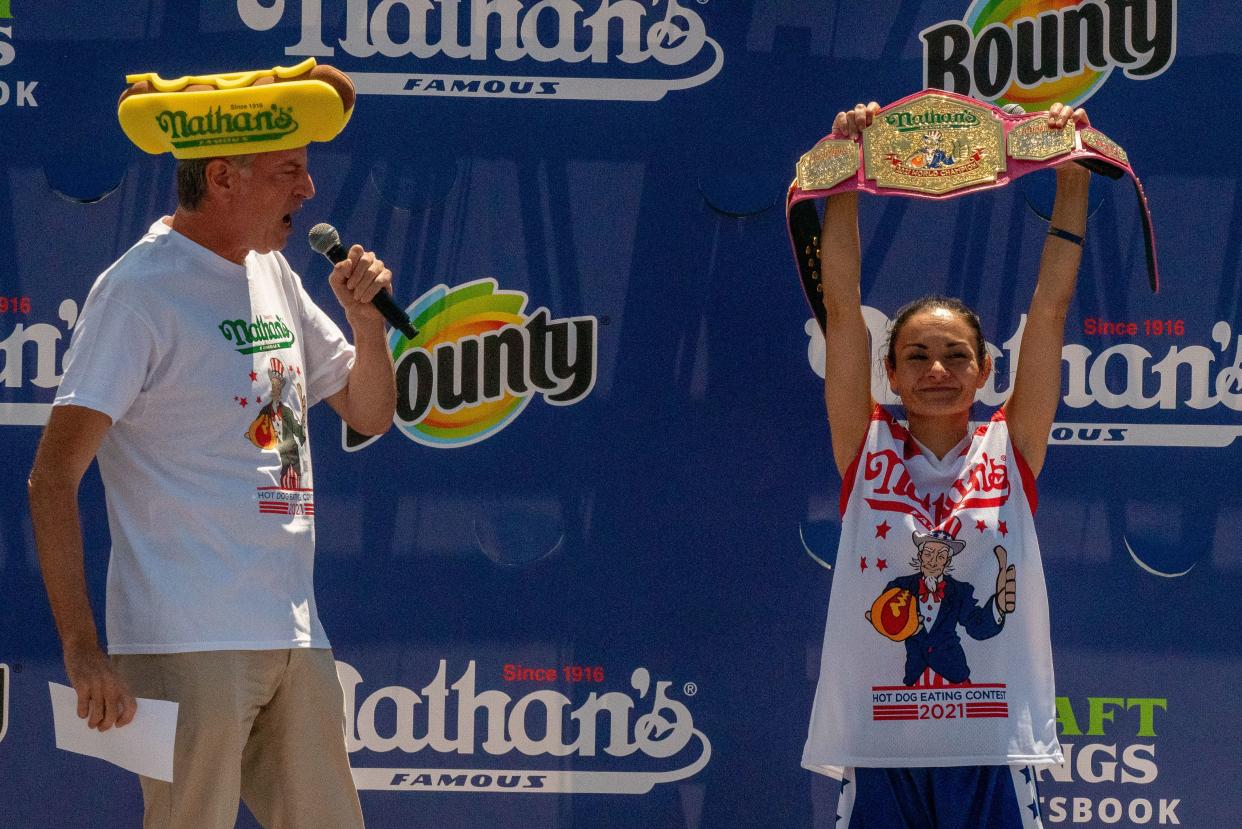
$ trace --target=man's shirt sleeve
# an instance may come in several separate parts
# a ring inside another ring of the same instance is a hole
[[[116,299],[93,294],[89,297],[77,322],[65,360],[64,373],[53,405],[77,405],[105,413],[115,424],[129,411],[148,382],[151,372],[157,361],[157,340],[147,319],[123,302]]]

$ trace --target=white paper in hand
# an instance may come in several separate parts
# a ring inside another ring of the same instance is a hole
[[[137,714],[132,722],[121,728],[114,727],[104,732],[89,728],[86,720],[77,716],[77,694],[72,688],[49,681],[53,713],[56,748],[99,758],[141,775],[170,782],[173,778],[173,755],[178,706],[175,702],[139,698]]]

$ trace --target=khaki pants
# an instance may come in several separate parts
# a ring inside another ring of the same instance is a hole
[[[343,698],[330,649],[214,651],[147,655],[114,655],[111,660],[136,696],[175,701],[180,703],[174,753],[174,783],[140,777],[145,807],[143,829],[234,829],[240,797],[265,829],[360,829],[364,823],[345,748]]]

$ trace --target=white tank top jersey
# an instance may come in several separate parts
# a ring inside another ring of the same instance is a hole
[[[970,433],[941,460],[923,447],[883,408],[876,405],[864,443],[842,482],[842,527],[829,604],[819,681],[802,762],[807,769],[837,777],[841,766],[898,767],[1061,763],[1062,753],[1057,739],[1047,597],[1033,517],[1037,497],[1030,469],[1011,444],[1003,411]],[[994,601],[1001,565],[1014,565],[1016,597],[1013,613],[1003,614]]]

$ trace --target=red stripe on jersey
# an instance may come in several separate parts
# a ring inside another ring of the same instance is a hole
[[[1022,483],[1024,493],[1032,514],[1036,514],[1038,503],[1038,495],[1035,476],[1024,457],[1010,437],[1009,444],[1013,450],[1015,461]],[[1002,406],[993,414],[992,422],[1005,422],[1007,427],[1007,420]]]
[[[843,518],[848,507],[849,496],[853,492],[859,464],[865,450],[870,433],[870,424],[852,461],[848,467],[843,477],[839,500],[839,513]],[[871,415],[870,422],[885,421],[892,423],[891,417],[879,404],[875,404]]]

